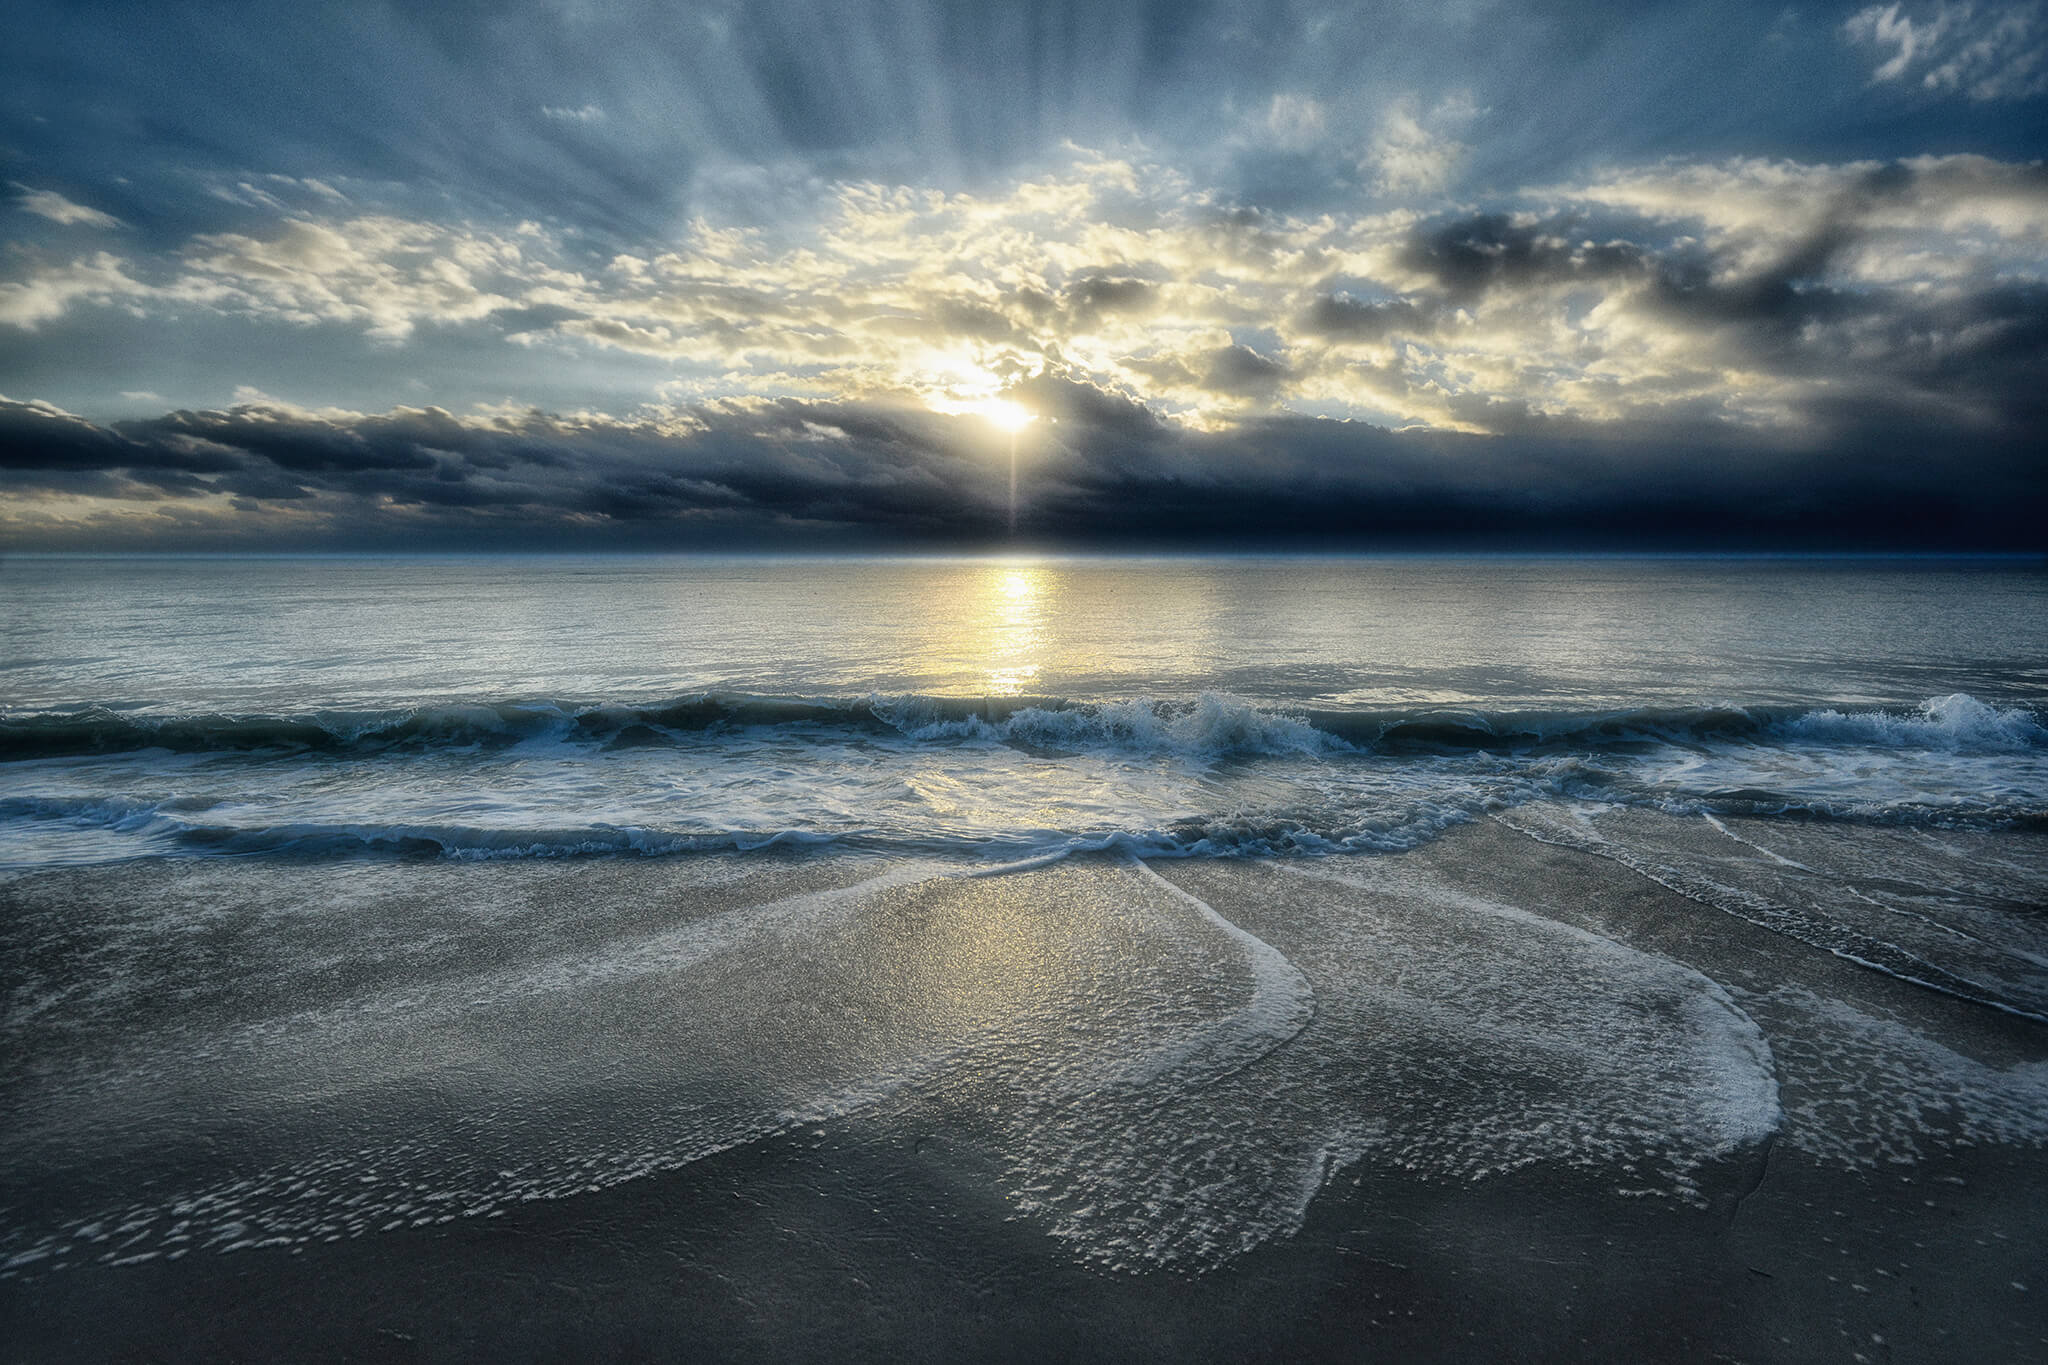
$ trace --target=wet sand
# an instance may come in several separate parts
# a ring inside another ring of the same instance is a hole
[[[1401,856],[1280,862],[1070,862],[975,879],[952,867],[815,859],[493,865],[153,863],[24,877],[0,889],[7,924],[6,1255],[31,1255],[0,1282],[5,1358],[853,1358],[2030,1360],[2048,1352],[2048,1027],[1898,980],[1677,894],[1616,862],[1482,822]]]

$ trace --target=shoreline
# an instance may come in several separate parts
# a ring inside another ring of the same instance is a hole
[[[796,1085],[838,1101],[687,1162],[427,1226],[119,1266],[80,1264],[0,1280],[6,1359],[209,1356],[537,1358],[586,1353],[766,1357],[1418,1358],[2026,1359],[2048,1343],[2038,1284],[2048,1203],[2048,1028],[1911,986],[1682,897],[1615,862],[1527,838],[1489,820],[1400,855],[1312,861],[1158,861],[1147,879],[1103,858],[963,880],[881,860],[793,856],[744,865],[178,865],[38,873],[2,887],[10,941],[49,914],[122,925],[181,898],[215,910],[188,962],[259,964],[282,935],[330,954],[256,1001],[230,992],[124,1003],[97,1024],[77,1006],[5,1075],[11,1110],[32,1116],[3,1146],[11,1221],[82,1207],[131,1180],[169,1192],[347,1147],[321,1126],[417,1149],[419,1178],[460,1168],[464,1150],[559,1139],[585,1155],[776,1113]],[[1301,973],[1309,1008],[1282,1008],[1283,974],[1246,972],[1246,943],[1187,909],[1185,896]],[[1757,1141],[1746,1109],[1767,1079],[1779,1117]],[[1179,1223],[1142,1212],[1145,1190],[1174,1196]],[[1315,1180],[1296,1215],[1279,1195],[1304,1170]],[[210,1095],[233,1102],[213,1116],[180,1109]],[[75,1164],[44,1155],[95,1134]],[[105,951],[86,926],[68,952]]]

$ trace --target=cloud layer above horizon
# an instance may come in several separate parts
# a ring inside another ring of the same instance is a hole
[[[1927,4],[1756,11],[1746,28],[1727,7],[1190,5],[511,6],[417,18],[353,5],[250,26],[226,6],[65,6],[7,58],[0,173],[0,535],[17,548],[963,546],[1004,541],[1007,439],[977,415],[1014,401],[1044,419],[1022,433],[1024,534],[1037,543],[2040,548],[2048,521],[2048,172],[2039,161],[2048,96],[2048,5]]]

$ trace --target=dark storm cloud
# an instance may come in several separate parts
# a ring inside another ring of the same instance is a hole
[[[1154,282],[1110,274],[1090,272],[1082,275],[1068,285],[1065,295],[1069,325],[1078,330],[1087,330],[1106,318],[1122,315],[1142,314],[1158,304],[1159,288]]]
[[[98,427],[44,407],[9,402],[0,408],[0,467],[21,513],[45,493],[91,494],[135,514],[98,523],[97,544],[123,545],[146,525],[161,545],[259,548],[442,546],[770,548],[835,545],[938,547],[985,543],[1002,523],[1005,465],[994,437],[978,420],[872,406],[789,401],[713,405],[642,422],[529,413],[466,421],[429,409],[347,418],[258,405]],[[1361,423],[1275,417],[1207,433],[1163,422],[1143,406],[1085,383],[1040,377],[1019,390],[1048,419],[1025,440],[1022,526],[1039,543],[1106,546],[1193,544],[1374,548],[1432,545],[1540,546],[2041,548],[2048,545],[2048,480],[2023,444],[1973,442],[1970,479],[1957,479],[1941,456],[1961,443],[1926,424],[1848,445],[1793,452],[1734,437],[1702,441],[1696,431],[1617,434],[1531,419],[1512,437],[1388,431]],[[237,521],[210,520],[182,502],[179,532],[165,532],[166,500],[201,492],[233,498]],[[16,518],[12,537],[21,549],[67,544],[50,526]]]
[[[1854,232],[1844,225],[1831,223],[1808,235],[1761,268],[1732,278],[1718,278],[1710,262],[1700,258],[1659,261],[1654,270],[1653,306],[1674,317],[1702,323],[1734,323],[1786,330],[1810,321],[1838,317],[1856,306],[1854,298],[1824,282],[1828,263],[1856,238]]]
[[[1172,544],[1247,543],[1266,546],[1560,548],[2043,548],[2048,542],[2039,518],[2048,511],[2048,484],[2023,445],[1973,452],[1973,481],[1961,482],[1940,471],[1937,451],[1962,447],[1924,427],[1912,439],[1797,453],[1732,441],[1702,442],[1696,432],[1643,433],[1635,440],[1531,427],[1512,438],[1387,431],[1359,424],[1276,417],[1224,434],[1180,434],[1161,446],[1075,459],[1038,510],[1055,525],[1087,525],[1127,542]],[[1652,445],[1659,458],[1646,468],[1644,450]]]
[[[1914,309],[1871,311],[1862,300],[1849,300],[1841,306],[1864,310],[1823,368],[1846,377],[1808,396],[1803,409],[1838,442],[1907,440],[1907,433],[1932,427],[1945,439],[1935,443],[1953,478],[1975,477],[1970,439],[1982,436],[2035,451],[2037,464],[2048,422],[2048,286],[2029,283],[1994,286],[1959,299],[1933,302]],[[1854,370],[1858,348],[1884,357],[1858,375]]]
[[[1243,345],[1232,345],[1213,352],[1199,386],[1209,392],[1246,397],[1266,397],[1274,394],[1289,376],[1288,366]]]
[[[1396,330],[1416,332],[1428,321],[1441,322],[1452,306],[1477,304],[1486,298],[1581,286],[1639,283],[1645,288],[1643,307],[1674,324],[1702,329],[1729,326],[1749,328],[1755,358],[1778,353],[1806,323],[1840,321],[1854,314],[1893,314],[1913,303],[1884,291],[1840,289],[1826,280],[1831,263],[1860,236],[1852,222],[1832,219],[1781,249],[1762,265],[1738,270],[1690,242],[1659,248],[1624,240],[1586,241],[1584,218],[1572,215],[1517,221],[1497,212],[1462,216],[1415,232],[1402,254],[1401,264],[1426,278],[1426,299],[1365,304],[1334,297],[1319,298],[1304,321],[1309,330],[1330,337],[1377,338]]]
[[[52,471],[110,469],[149,458],[135,448],[94,424],[43,405],[0,399],[0,469]]]
[[[132,469],[222,473],[242,468],[242,459],[221,447],[181,440],[176,429],[146,432],[139,440],[121,431],[105,428],[41,403],[28,403],[0,397],[0,470],[28,473],[46,471]],[[164,422],[173,425],[182,414],[174,414]]]
[[[962,497],[984,498],[968,465],[941,447],[943,420],[931,415],[788,403],[700,409],[681,425],[561,418],[535,412],[468,425],[434,409],[341,417],[254,404],[99,427],[43,406],[0,400],[0,467],[17,494],[86,491],[72,475],[80,471],[115,472],[140,485],[177,473],[181,489],[228,493],[248,504],[331,496],[331,534],[368,531],[380,508],[401,507],[427,514],[424,524],[448,535],[571,536],[579,518],[622,524],[728,512],[735,527],[759,536],[784,522],[821,522],[855,533],[935,531],[962,514]],[[101,481],[92,491],[119,498],[118,486]],[[195,470],[212,476],[200,485],[189,480]]]
[[[1333,339],[1378,341],[1391,334],[1426,330],[1436,323],[1436,310],[1409,299],[1396,299],[1364,301],[1339,293],[1318,295],[1299,320],[1300,329],[1309,335]]]
[[[1591,245],[1582,242],[1585,224],[1574,216],[1535,222],[1517,222],[1501,212],[1465,215],[1416,232],[1402,255],[1402,264],[1431,278],[1436,288],[1455,303],[1475,299],[1492,287],[1509,288],[1577,281],[1591,282],[1641,271],[1646,265],[1644,250],[1623,240]]]

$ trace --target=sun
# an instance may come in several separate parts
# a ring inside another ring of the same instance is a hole
[[[1006,399],[994,398],[977,405],[975,410],[983,417],[1001,430],[1012,433],[1037,420],[1037,415],[1016,402]]]

